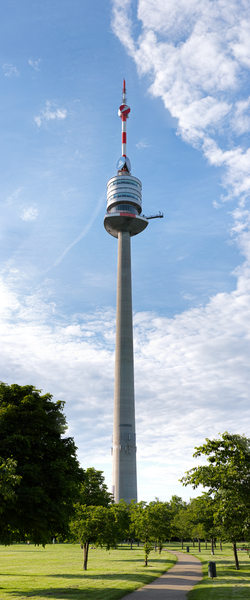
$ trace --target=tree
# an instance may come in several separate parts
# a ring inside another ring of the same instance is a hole
[[[180,497],[176,495],[172,495],[170,502],[170,506],[174,517],[178,513],[181,508],[185,508],[187,505],[187,503]]]
[[[205,537],[205,540],[210,539],[211,541],[211,549],[212,555],[214,552],[214,545],[215,539],[218,533],[218,529],[215,524],[216,500],[208,494],[203,492],[202,496],[196,498],[191,500],[188,509],[190,513],[190,518],[192,522],[192,532],[194,536],[198,538],[198,542],[201,537]],[[199,544],[200,547],[200,541]]]
[[[115,546],[120,534],[120,528],[118,520],[119,513],[113,506],[109,507],[101,506],[89,506],[78,503],[75,506],[75,514],[71,521],[70,529],[72,541],[81,543],[83,547],[84,560],[83,561],[83,569],[87,571],[88,556],[90,542],[101,546],[105,545],[108,549],[113,546]]]
[[[89,545],[91,542],[95,543],[100,542],[102,534],[104,530],[104,524],[101,520],[105,511],[95,511],[93,507],[109,507],[113,500],[113,496],[109,493],[104,479],[103,472],[90,467],[85,472],[84,480],[79,487],[77,501],[74,506],[75,513],[71,521],[70,527],[71,533],[71,539],[76,542],[79,541],[83,546],[84,561],[83,566],[85,571],[87,568]]]
[[[96,470],[92,467],[86,470],[84,476],[84,481],[80,486],[78,495],[78,499],[81,505],[92,506],[104,506],[108,507],[113,501],[113,496],[108,491],[102,471]]]
[[[214,523],[220,530],[228,541],[232,541],[236,568],[239,569],[239,567],[236,544],[242,537],[249,539],[250,533],[250,525],[249,521],[250,507],[250,439],[236,434],[230,434],[226,432],[217,440],[210,440],[206,438],[206,444],[196,448],[195,457],[206,455],[209,464],[191,469],[181,481],[185,485],[191,484],[196,489],[200,484],[208,489],[208,495],[215,501],[214,518]]]
[[[212,509],[209,514],[209,508],[212,508],[213,504],[212,500],[204,494],[204,496],[196,498],[190,500],[187,510],[190,526],[191,535],[194,544],[194,539],[198,538],[198,547],[200,553],[200,540],[209,538],[213,541],[214,533],[214,510]]]
[[[132,499],[128,506],[127,504],[128,514],[128,524],[127,531],[125,528],[124,532],[124,536],[122,536],[126,538],[126,537],[130,538],[130,548],[132,551],[133,544],[133,540],[135,540],[137,536],[137,521],[138,505],[136,501]],[[139,546],[139,537],[137,540]]]
[[[67,535],[69,519],[73,511],[73,503],[76,498],[78,485],[84,479],[84,472],[80,467],[76,457],[76,447],[72,438],[62,437],[66,430],[67,426],[63,409],[64,403],[60,401],[53,402],[51,394],[40,395],[40,391],[31,385],[21,386],[14,384],[9,386],[1,382],[0,387],[0,456],[13,468],[12,477],[16,478],[13,502],[1,502],[2,515],[0,527],[0,542],[7,544],[29,538],[35,543],[45,545],[55,534]]]
[[[158,544],[159,552],[160,554],[163,547],[163,542],[171,537],[172,531],[172,524],[173,512],[170,506],[167,502],[161,502],[156,497],[156,500],[150,503],[148,506],[149,513],[151,521],[150,526],[155,543]]]
[[[117,542],[129,536],[131,537],[131,532],[133,529],[133,527],[131,531],[131,513],[130,508],[133,501],[128,505],[122,498],[117,504],[113,503],[110,508],[111,512],[114,512],[116,517]],[[113,499],[113,494],[112,497]]]
[[[187,506],[181,506],[174,516],[172,527],[172,532],[176,535],[181,538],[182,550],[183,548],[183,542],[185,538],[190,537],[191,533],[190,518],[187,510]]]
[[[148,556],[152,549],[153,531],[152,525],[152,521],[148,505],[142,501],[134,506],[133,518],[135,523],[135,528],[136,534],[144,543],[144,566],[148,566]]]
[[[17,464],[14,460],[10,458],[4,459],[0,457],[0,512],[3,512],[4,509],[3,502],[6,501],[8,502],[16,499],[15,488],[21,481],[21,476],[16,475],[16,468]]]

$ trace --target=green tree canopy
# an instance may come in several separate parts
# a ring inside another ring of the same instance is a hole
[[[81,505],[92,506],[103,506],[108,507],[113,501],[113,496],[108,492],[108,488],[105,482],[104,476],[102,471],[96,470],[92,467],[86,469],[84,476],[84,480],[79,489],[78,500]]]
[[[0,527],[0,542],[8,544],[15,540],[31,539],[35,543],[48,543],[55,534],[67,535],[68,523],[73,510],[73,503],[76,498],[77,489],[79,484],[84,478],[84,472],[80,467],[76,457],[76,447],[72,438],[62,437],[67,427],[63,407],[64,403],[60,401],[53,402],[50,394],[41,395],[39,391],[33,385],[20,386],[16,384],[10,385],[0,383],[0,456],[6,461],[11,460],[15,470],[14,476],[18,478],[18,483],[15,487],[15,497],[13,502],[0,504],[3,511]]]
[[[174,518],[172,524],[172,534],[181,538],[182,547],[183,549],[183,540],[186,538],[190,538],[191,536],[191,529],[190,516],[187,509],[187,506],[181,506],[178,511],[178,512],[175,513]]]
[[[101,546],[106,545],[108,549],[116,543],[119,530],[117,526],[117,521],[115,512],[104,506],[89,506],[78,503],[75,506],[75,513],[70,526],[72,541],[82,543],[84,555],[83,565],[83,569],[87,571],[89,544],[93,543]]]
[[[236,541],[243,537],[249,540],[250,534],[250,525],[249,521],[250,507],[250,439],[236,434],[230,434],[226,431],[219,439],[215,440],[206,439],[206,444],[196,448],[195,457],[203,455],[207,456],[208,465],[199,466],[191,469],[181,481],[185,485],[191,484],[196,489],[200,484],[208,489],[208,495],[215,501],[214,516],[214,521],[215,525],[223,534],[225,538],[233,543],[236,568],[239,568],[236,546]]]
[[[172,528],[173,512],[171,508],[169,503],[165,502],[160,502],[157,497],[156,500],[149,503],[148,508],[151,521],[150,525],[152,538],[158,545],[160,554],[163,547],[163,543],[166,539],[170,539],[172,534]]]
[[[108,548],[116,543],[120,536],[125,522],[127,523],[128,512],[126,503],[122,501],[115,506],[113,502],[113,497],[108,491],[102,471],[98,471],[91,467],[85,471],[84,481],[81,484],[78,491],[77,501],[74,506],[74,514],[71,520],[70,527],[71,537],[72,541],[81,543],[83,547],[84,560],[83,565],[84,570],[87,569],[89,546],[90,542],[100,545],[106,545]]]
[[[14,460],[10,458],[4,459],[0,457],[0,512],[3,512],[4,508],[4,502],[12,501],[16,499],[15,488],[21,481],[21,476],[16,475],[16,468],[17,464]]]

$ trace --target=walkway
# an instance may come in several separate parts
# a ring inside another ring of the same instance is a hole
[[[169,551],[177,556],[178,562],[171,569],[151,583],[125,596],[122,600],[186,600],[187,596],[186,595],[194,586],[197,583],[202,579],[202,573],[201,562],[191,554],[173,551]]]

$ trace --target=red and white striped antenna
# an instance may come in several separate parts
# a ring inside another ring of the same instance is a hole
[[[119,107],[118,114],[121,118],[122,122],[122,155],[123,157],[127,157],[127,141],[126,126],[126,122],[129,115],[131,109],[130,108],[126,103],[126,87],[125,80],[123,80],[122,105]]]

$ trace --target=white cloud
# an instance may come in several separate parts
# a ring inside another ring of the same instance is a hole
[[[218,203],[215,199],[212,203],[215,209],[223,208],[222,207],[223,205],[219,203]]]
[[[22,186],[18,188],[11,194],[11,195],[7,197],[6,201],[10,204],[17,199],[18,199],[21,193],[25,188]]]
[[[40,71],[39,66],[40,61],[41,63],[41,59],[35,60],[29,59],[28,62],[31,67],[33,67],[35,71]]]
[[[250,105],[250,97],[245,100],[236,102],[235,105],[235,112],[233,117],[231,121],[232,126],[236,132],[236,133],[241,134],[249,131],[250,129],[250,117],[249,113]]]
[[[9,63],[6,63],[2,65],[2,69],[3,68],[5,72],[4,75],[7,77],[14,77],[12,76],[18,77],[19,75],[19,73],[16,67]]]
[[[205,437],[215,437],[224,430],[250,435],[246,425],[250,418],[249,397],[250,374],[249,367],[250,337],[250,287],[249,270],[246,264],[238,272],[238,283],[235,292],[215,295],[206,306],[188,310],[172,319],[137,312],[134,318],[136,405],[140,493],[146,499],[152,499],[152,482],[142,472],[156,466],[154,494],[166,498],[172,493],[188,496],[191,492],[180,487],[178,480],[186,470],[195,464],[192,455],[194,446],[202,443]],[[1,318],[1,377],[5,382],[30,383],[54,394],[54,398],[66,400],[66,411],[69,424],[69,433],[75,437],[84,466],[105,464],[109,471],[113,413],[113,390],[115,329],[115,315],[113,310],[104,310],[75,316],[71,319],[59,316],[56,305],[49,300],[49,280],[46,287],[25,298],[19,297],[5,274],[5,280],[1,282],[0,308]],[[239,213],[235,219],[241,222],[243,216]]]
[[[140,376],[137,386],[137,402],[141,402],[140,429],[143,434],[143,457],[149,461],[152,455],[153,471],[156,465],[173,457],[174,475],[187,468],[192,449],[199,437],[214,436],[226,429],[243,433],[248,418],[249,372],[247,357],[250,338],[250,214],[247,203],[250,190],[250,148],[246,134],[250,129],[249,71],[250,63],[250,5],[244,0],[154,0],[141,0],[137,2],[113,0],[113,30],[135,62],[139,75],[147,75],[151,82],[149,90],[153,96],[162,98],[166,108],[177,121],[177,134],[204,154],[210,165],[223,167],[222,185],[226,191],[221,201],[234,200],[232,233],[246,259],[244,267],[234,270],[239,282],[236,291],[229,294],[218,294],[204,307],[189,310],[171,320],[161,318],[149,319],[147,314],[136,316],[136,369]],[[173,473],[169,464],[164,475],[171,482]],[[214,202],[215,209],[222,205]],[[138,9],[135,17],[135,3]]]
[[[27,208],[24,208],[21,217],[21,219],[25,221],[34,221],[37,219],[38,213],[38,209],[33,206],[31,206]]]
[[[166,107],[178,121],[178,133],[186,141],[202,150],[211,164],[217,166],[222,165],[227,169],[222,183],[228,190],[227,198],[249,194],[250,184],[249,151],[231,139],[232,127],[239,136],[250,129],[249,109],[249,98],[245,91],[250,63],[250,6],[243,0],[191,0],[187,2],[183,0],[157,0],[153,3],[149,0],[139,0],[137,17],[142,31],[136,41],[133,36],[135,23],[132,19],[131,1],[113,0],[113,30],[135,61],[140,75],[149,74],[152,82],[150,89],[152,96],[161,97]],[[222,137],[224,142],[220,148],[218,140]]]
[[[38,127],[39,127],[43,124],[45,126],[47,122],[51,120],[63,120],[66,118],[67,114],[67,110],[62,108],[56,108],[55,104],[52,102],[48,101],[47,100],[45,109],[41,110],[39,115],[34,117],[34,120]],[[54,111],[53,109],[54,106]]]
[[[150,145],[145,139],[141,139],[136,145],[136,146],[138,149],[142,149],[150,147]]]

